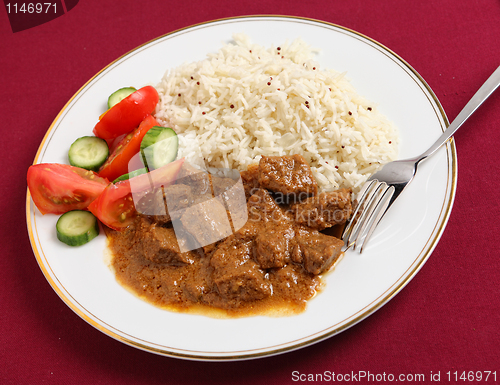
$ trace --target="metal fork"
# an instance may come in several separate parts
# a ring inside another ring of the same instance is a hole
[[[411,159],[399,160],[388,163],[368,179],[358,195],[356,208],[342,235],[342,239],[345,243],[346,249],[359,247],[360,254],[382,218],[396,199],[413,179],[417,170],[418,164],[436,152],[440,147],[446,143],[449,139],[476,110],[500,85],[500,65],[470,100],[449,126],[431,147],[421,155]]]

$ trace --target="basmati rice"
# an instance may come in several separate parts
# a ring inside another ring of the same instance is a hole
[[[302,154],[309,163],[320,188],[325,191],[346,187],[356,192],[379,166],[397,158],[398,131],[387,118],[377,111],[376,106],[356,93],[344,74],[331,70],[322,70],[314,58],[315,50],[300,39],[279,46],[267,48],[251,43],[250,38],[243,34],[235,34],[231,43],[226,44],[216,53],[211,53],[202,61],[185,64],[167,72],[157,87],[160,99],[155,115],[159,123],[173,128],[180,136],[180,155],[193,160],[201,155],[209,166],[245,170],[249,164],[257,163],[262,155],[281,155]]]

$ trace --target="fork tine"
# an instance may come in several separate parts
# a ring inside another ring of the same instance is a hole
[[[366,189],[361,198],[356,209],[356,214],[357,218],[353,215],[351,222],[350,221],[351,228],[347,237],[346,245],[348,250],[351,247],[356,248],[356,243],[359,237],[360,231],[363,227],[364,222],[365,224],[365,219],[373,209],[373,203],[376,196],[382,185],[376,180],[372,180],[369,184]]]
[[[362,189],[359,193],[359,198],[357,198],[357,204],[355,209],[351,217],[351,220],[349,221],[342,234],[341,239],[345,240],[350,234],[357,221],[356,218],[360,210],[363,205],[365,200],[369,194],[371,187],[378,181],[373,180],[364,184]]]
[[[378,182],[376,181],[372,181],[366,183],[358,195],[357,202],[355,209],[348,224],[344,230],[342,235],[342,239],[346,242],[348,250],[352,245],[349,240],[352,238],[353,230],[355,233],[359,225],[357,225],[361,216],[363,212],[363,208],[366,204],[366,200],[371,196],[373,186]]]
[[[375,215],[368,231],[362,241],[360,248],[360,253],[362,253],[364,247],[367,243],[380,221],[387,211],[391,203],[392,196],[394,195],[395,190],[394,186],[389,186],[384,192],[382,196],[376,206],[374,210]]]
[[[380,201],[380,197],[384,194],[387,188],[387,184],[384,182],[378,182],[377,180],[377,184],[373,191],[367,200],[366,205],[363,210],[363,212],[358,221],[357,231],[352,233],[356,235],[352,245],[354,250],[365,233],[365,229],[371,221],[375,212]]]
[[[353,215],[351,225],[352,223],[351,230],[347,238],[347,249],[353,246],[353,251],[356,246],[356,242],[358,235],[369,209],[374,196],[379,186],[379,182],[374,179],[368,186],[365,192],[360,200],[356,209],[357,209],[356,218]]]

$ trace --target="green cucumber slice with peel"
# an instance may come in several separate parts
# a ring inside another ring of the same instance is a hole
[[[107,142],[100,138],[93,136],[86,136],[78,139],[71,145],[68,153],[69,163],[74,166],[94,171],[98,171],[101,166],[105,162],[109,155],[109,150]]]
[[[82,210],[72,210],[60,216],[56,224],[57,238],[62,242],[70,246],[79,246],[87,243],[99,234],[99,229],[98,222],[95,216],[90,212]]]
[[[135,170],[123,175],[122,175],[114,180],[113,183],[116,183],[122,181],[127,180],[136,176],[147,173],[148,172],[147,168],[141,168],[136,170]]]
[[[136,88],[132,87],[126,87],[119,89],[109,96],[108,101],[108,109],[112,108],[115,105],[127,97],[131,94],[136,91]]]
[[[154,126],[145,135],[142,140],[140,148],[144,163],[149,170],[157,169],[171,162],[176,159],[178,151],[178,138],[176,132],[171,128],[166,127]]]

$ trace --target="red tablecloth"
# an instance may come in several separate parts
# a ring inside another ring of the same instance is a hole
[[[496,380],[500,381],[500,250],[498,241],[500,174],[498,151],[500,140],[500,91],[493,95],[455,136],[458,158],[458,185],[455,202],[446,230],[431,257],[414,279],[390,302],[364,321],[336,336],[310,347],[278,356],[251,361],[218,363],[188,361],[164,357],[135,349],[110,338],[83,321],[59,299],[40,271],[29,242],[25,217],[26,172],[48,127],[71,96],[95,74],[116,58],[147,41],[180,28],[214,19],[253,14],[291,15],[323,20],[356,30],[384,44],[410,63],[428,83],[441,102],[450,121],[454,118],[477,89],[500,63],[500,4],[499,0],[459,1],[454,0],[412,1],[389,0],[379,1],[260,0],[249,2],[227,1],[108,1],[86,0],[78,3],[66,1],[65,14],[39,26],[14,33],[10,26],[6,7],[0,7],[0,93],[2,196],[1,202],[2,228],[0,235],[0,384],[54,384],[87,383],[98,384],[293,383],[312,378],[298,375],[323,373],[352,374],[363,372],[377,375],[372,382],[383,382],[382,375],[425,375],[426,382],[440,373],[440,381],[446,383],[465,372],[465,381],[458,379],[458,383],[469,383],[468,372],[486,371],[496,372]],[[351,382],[369,383],[367,377],[353,377]],[[493,372],[486,383],[494,383]]]

